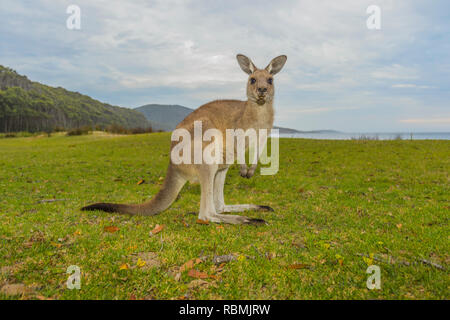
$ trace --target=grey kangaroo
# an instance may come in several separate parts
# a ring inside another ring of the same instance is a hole
[[[239,215],[222,214],[250,210],[274,211],[268,206],[249,204],[226,205],[224,201],[224,183],[230,164],[192,164],[184,164],[174,164],[171,159],[164,182],[159,192],[149,201],[142,204],[124,204],[98,203],[87,206],[81,210],[99,210],[134,215],[145,215],[149,216],[157,214],[167,209],[173,202],[186,182],[199,182],[201,187],[201,197],[199,214],[198,219],[219,223],[242,224],[262,224],[266,222],[261,219],[255,219]],[[178,124],[177,129],[184,128],[194,137],[194,121],[201,121],[203,130],[212,128],[220,130],[225,138],[227,129],[241,129],[245,130],[252,128],[256,130],[263,129],[269,130],[273,127],[274,115],[273,101],[274,95],[274,81],[273,76],[281,70],[288,58],[284,55],[276,57],[263,69],[258,69],[248,57],[238,54],[237,60],[242,70],[249,75],[247,83],[247,101],[231,100],[219,100],[210,102],[200,107],[187,116],[183,121]],[[249,179],[255,173],[256,163],[249,166],[240,164],[240,175]],[[177,144],[172,141],[171,150]]]

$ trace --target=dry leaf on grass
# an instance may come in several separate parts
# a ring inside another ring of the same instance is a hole
[[[192,269],[194,266],[202,262],[202,260],[198,258],[195,258],[188,261],[181,266],[179,271],[182,272]]]
[[[51,298],[40,295],[36,295],[35,297],[39,300],[54,300]]]
[[[156,234],[160,232],[164,229],[164,225],[160,225],[158,223],[152,231],[150,231],[150,234],[151,236]]]
[[[298,248],[302,248],[302,249],[306,248],[306,246],[304,242],[302,241],[292,241],[292,246],[294,246]]]
[[[197,279],[192,281],[187,285],[188,289],[199,288],[197,287],[202,287],[206,288],[211,286],[216,287],[218,286],[213,282],[209,282],[201,279]]]
[[[24,264],[25,263],[21,262],[11,266],[4,266],[0,267],[0,274],[4,274],[6,275],[13,274],[22,268]]]
[[[174,279],[175,281],[179,281],[181,278],[181,272],[179,270],[180,268],[176,266],[172,267],[168,270],[168,275]]]
[[[310,265],[306,264],[296,263],[297,264],[292,264],[287,268],[292,269],[306,269],[310,268]]]
[[[33,242],[31,242],[27,241],[29,242],[24,242],[23,245],[25,248],[31,248],[33,246]]]
[[[119,268],[119,270],[128,270],[129,268],[128,264],[124,263],[126,264],[122,264]]]
[[[342,255],[336,254],[335,256],[339,264],[342,266],[344,261],[344,257],[340,256]]]
[[[45,235],[43,232],[39,231],[35,231],[29,239],[29,240],[23,243],[23,246],[27,248],[31,248],[35,242],[44,242],[45,240]]]
[[[8,284],[3,286],[0,290],[1,293],[6,295],[11,296],[27,294],[31,293],[32,291],[30,288],[23,284],[19,284],[21,283],[17,284]]]
[[[151,268],[156,268],[161,266],[161,263],[157,256],[158,255],[154,252],[141,252],[143,253],[138,253],[134,258],[133,256],[133,261],[134,265],[144,270],[147,270]]]
[[[143,180],[140,180],[137,184],[137,185],[141,185],[141,184],[145,183],[145,180],[141,179]]]
[[[209,225],[209,221],[200,219],[197,219],[196,223],[199,224],[205,225]]]
[[[12,273],[13,269],[13,267],[11,266],[2,266],[4,267],[0,267],[0,274],[7,274]]]
[[[190,271],[189,269],[188,276],[195,278],[202,279],[210,278],[209,277],[209,275],[207,273],[203,272],[201,272],[195,269],[191,269]]]
[[[105,231],[103,232],[114,233],[116,232],[119,231],[119,228],[115,226],[105,226],[103,230]]]
[[[141,259],[142,258],[138,258],[138,261],[136,262],[136,266],[140,267],[144,267],[146,265],[146,261]]]
[[[127,250],[132,251],[136,249],[137,249],[138,246],[136,245],[132,245],[128,247]]]
[[[268,260],[271,260],[275,258],[276,257],[276,253],[274,252],[267,252],[266,251],[265,256]]]
[[[236,257],[232,254],[227,255],[215,256],[213,258],[213,263],[216,264],[221,264],[235,260],[236,260]]]
[[[374,265],[373,264],[374,258],[374,254],[372,253],[370,253],[368,257],[364,256],[362,257],[364,261],[367,265],[368,266]]]
[[[62,246],[62,244],[60,243],[51,242],[51,245],[57,248],[61,248]]]

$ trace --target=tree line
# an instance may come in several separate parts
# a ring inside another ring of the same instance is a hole
[[[30,81],[27,77],[20,75],[15,71],[0,65],[0,131],[5,133],[22,131],[35,132],[43,131],[50,132],[56,129],[72,129],[86,126],[102,128],[113,125],[129,128],[147,128],[151,126],[144,115],[139,112],[130,109],[109,105],[76,92],[69,91],[60,87],[56,88]]]

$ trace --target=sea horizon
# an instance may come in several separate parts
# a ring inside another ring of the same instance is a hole
[[[304,133],[300,132],[294,133],[280,133],[280,138],[297,138],[312,139],[335,140],[450,140],[450,132],[331,132],[310,132]]]

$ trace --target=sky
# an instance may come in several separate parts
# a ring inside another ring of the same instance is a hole
[[[289,58],[283,70],[275,76],[275,124],[300,130],[332,129],[348,132],[427,132],[450,131],[450,2],[446,0],[339,0],[256,1],[234,0],[197,1],[183,0],[134,1],[36,0],[30,1],[0,0],[0,64],[14,69],[34,81],[83,93],[101,101],[124,107],[134,108],[148,103],[177,104],[194,109],[214,99],[245,99],[246,74],[240,69],[235,58],[238,53],[248,55],[258,68],[264,68],[276,55],[285,54]],[[68,6],[74,4],[80,8],[80,29],[67,29]],[[368,29],[366,21],[371,15],[366,9],[372,4],[380,7],[380,29]]]

